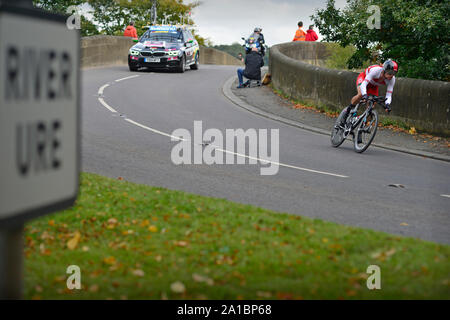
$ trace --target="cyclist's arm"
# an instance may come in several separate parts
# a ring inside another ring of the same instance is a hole
[[[391,104],[392,98],[393,89],[395,84],[395,77],[393,77],[389,82],[387,88],[386,94],[386,98],[387,98],[385,102],[387,104]]]

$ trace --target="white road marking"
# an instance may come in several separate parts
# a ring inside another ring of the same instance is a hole
[[[237,156],[255,160],[267,164],[272,164],[280,166],[294,169],[298,170],[327,175],[333,176],[341,178],[348,178],[348,176],[342,175],[321,171],[304,168],[286,164],[280,163],[259,158],[253,157],[246,155],[219,148],[212,145],[218,151],[235,155]],[[177,140],[189,141],[188,139],[184,139],[172,135],[149,127],[141,124],[130,119],[125,119],[126,121],[149,131]]]
[[[98,99],[101,104],[110,111],[114,113],[117,113],[117,111],[108,105],[103,99],[104,98],[99,97]]]
[[[139,75],[135,75],[131,76],[123,78],[122,78],[114,81],[118,82],[129,79],[137,77],[139,77]]]
[[[190,141],[187,139],[185,139],[168,134],[152,128],[146,126],[136,122],[130,119],[126,118],[125,121],[126,121],[142,128],[147,130],[164,136],[169,137],[176,140],[185,141]]]
[[[450,198],[450,195],[441,194],[442,197],[445,197]]]
[[[276,162],[250,156],[219,148],[213,145],[212,146],[218,151],[235,155],[237,156],[259,161],[266,164],[273,164],[278,166],[290,168],[302,171],[332,176],[342,178],[348,178],[348,176],[327,172],[304,168],[286,164]],[[184,141],[188,141],[190,140],[177,137],[172,135],[149,127],[127,118],[125,118],[125,121],[152,132],[160,135],[168,137],[174,140]],[[117,114],[117,111],[106,103],[102,97],[97,98],[101,104],[110,111]],[[98,90],[98,93],[101,97],[105,88],[109,86],[109,84],[106,84]],[[124,80],[133,78],[139,76],[137,75],[132,76],[116,80],[114,81],[118,82]]]
[[[102,96],[105,88],[109,86],[109,84],[107,84],[103,85],[103,86],[99,88],[98,93],[99,96]]]

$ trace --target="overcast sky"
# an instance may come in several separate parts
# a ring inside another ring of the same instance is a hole
[[[303,21],[305,31],[312,22],[310,16],[315,13],[315,9],[320,8],[325,8],[326,4],[326,0],[201,0],[201,5],[193,10],[192,17],[198,28],[199,34],[203,37],[208,38],[212,41],[214,45],[223,44],[230,44],[234,42],[242,42],[240,37],[248,37],[256,26],[261,27],[267,44],[270,46],[274,44],[291,41],[293,39],[297,26],[298,21]],[[336,6],[340,8],[345,6],[347,0],[336,0]],[[185,3],[190,3],[195,1],[190,0],[186,0]],[[319,34],[319,41],[321,38],[317,29],[314,30]]]

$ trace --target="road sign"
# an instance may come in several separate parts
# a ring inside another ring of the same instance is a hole
[[[20,7],[4,4],[0,0],[0,228],[22,225],[27,219],[65,208],[73,204],[78,193],[79,177],[79,132],[80,120],[79,93],[80,39],[79,30],[69,30],[66,25],[66,17],[47,13],[32,8]]]

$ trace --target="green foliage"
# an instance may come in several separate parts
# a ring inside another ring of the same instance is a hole
[[[124,30],[130,21],[135,21],[136,28],[139,36],[145,31],[142,27],[151,24],[151,9],[153,4],[153,0],[135,0],[130,2],[127,0],[87,0],[93,9],[94,20],[104,33],[110,35],[122,35]],[[191,10],[200,4],[196,2],[184,4],[182,0],[157,0],[157,15],[156,24],[176,24],[180,23],[189,24],[194,24],[188,15]]]
[[[218,50],[223,51],[233,56],[234,57],[238,58],[238,54],[241,53],[245,58],[245,51],[244,47],[240,44],[236,42],[230,45],[218,45],[210,46],[213,48]],[[267,48],[266,51],[264,58],[264,62],[265,66],[268,66],[269,60],[269,51]]]
[[[352,46],[343,47],[336,43],[330,43],[329,50],[332,54],[327,58],[326,63],[326,67],[332,69],[347,69],[347,62],[350,58],[356,51],[356,48]]]
[[[99,33],[99,32],[96,26],[91,21],[87,19],[83,16],[81,16],[81,35],[82,37],[98,35]]]
[[[151,24],[151,9],[154,1],[156,2],[157,12],[156,24],[160,24],[164,23],[171,24],[182,24],[193,25],[194,21],[190,17],[189,13],[201,3],[197,2],[192,2],[184,5],[183,0],[135,0],[131,1],[125,0],[34,0],[33,2],[36,7],[53,12],[63,14],[67,14],[67,8],[74,5],[79,6],[87,3],[91,8],[90,13],[92,17],[91,21],[83,15],[81,23],[82,31],[81,29],[82,36],[88,36],[97,34],[118,35],[123,35],[123,32],[130,21],[134,21],[139,36],[146,32],[143,27]],[[207,40],[196,34],[195,35],[197,41],[202,45],[206,44]]]
[[[245,55],[245,50],[242,45],[236,42],[230,45],[216,45],[212,46],[212,48],[225,52],[236,58],[238,58],[238,54],[241,53],[244,57]]]
[[[346,47],[342,47],[339,43],[328,43],[328,51],[330,52],[330,56],[326,60],[326,67],[332,69],[345,70],[349,70],[359,72],[371,65],[377,63],[381,62],[377,60],[377,56],[375,56],[370,60],[365,60],[362,64],[361,68],[355,69],[357,68],[349,69],[348,66],[348,62],[351,57],[356,53],[356,49],[352,44]]]
[[[448,17],[450,10],[450,2],[435,0],[347,0],[347,5],[343,10],[335,9],[335,0],[328,0],[326,8],[317,10],[315,14],[311,17],[323,36],[325,41],[336,42],[343,46],[354,45],[356,50],[348,60],[347,64],[349,68],[357,68],[362,66],[366,60],[370,59],[375,51],[381,51],[381,60],[391,58],[399,62],[399,76],[436,80],[449,80],[449,61],[450,25]],[[377,5],[381,10],[381,29],[368,29],[367,21],[373,12],[366,12],[370,5]]]
[[[296,215],[290,215],[228,201],[111,179],[84,172],[81,176],[80,194],[74,206],[66,210],[31,221],[25,226],[24,247],[25,299],[216,299],[339,299],[448,299],[448,277],[450,250],[449,246],[324,221]],[[382,290],[367,290],[366,283],[369,276],[366,272],[368,264],[377,264],[382,270]],[[82,271],[80,290],[68,290],[66,268],[73,264],[79,266]],[[173,285],[182,282],[183,290],[174,290]]]
[[[80,0],[33,0],[33,5],[44,10],[50,11],[56,13],[63,14],[67,14],[67,8],[71,6],[76,6],[80,5],[86,1]]]

